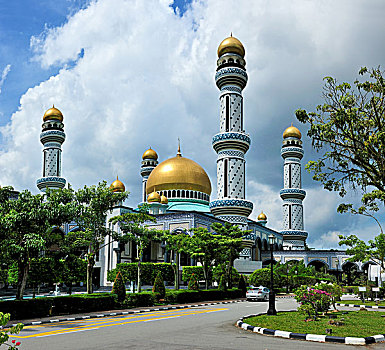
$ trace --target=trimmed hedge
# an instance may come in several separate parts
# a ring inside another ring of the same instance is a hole
[[[54,315],[88,312],[107,310],[115,308],[117,303],[116,296],[109,293],[95,293],[90,295],[86,294],[78,295],[52,297],[48,297],[32,299],[5,301],[0,301],[0,311],[4,313],[10,313],[13,320],[14,319],[24,319]]]
[[[158,273],[161,272],[163,277],[164,281],[170,282],[174,282],[174,272],[171,263],[159,263],[141,262],[141,275],[142,283],[152,285]],[[108,271],[107,276],[107,280],[111,282],[114,281],[118,271],[120,271],[125,282],[132,281],[137,282],[137,263],[118,263],[115,269]]]

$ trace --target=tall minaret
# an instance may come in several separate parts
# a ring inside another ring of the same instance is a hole
[[[283,236],[283,246],[285,250],[291,249],[295,249],[299,250],[304,249],[306,240],[308,233],[304,231],[303,212],[303,206],[302,202],[306,195],[305,191],[301,189],[301,162],[304,152],[302,147],[301,134],[297,127],[290,126],[283,132],[283,143],[281,151],[281,155],[284,160],[284,189],[280,190],[280,195],[283,200],[283,224],[284,228],[281,232]]]
[[[251,142],[250,137],[244,132],[243,113],[243,102],[242,91],[246,85],[248,79],[245,67],[246,63],[244,59],[245,51],[241,42],[234,37],[230,36],[222,41],[218,48],[218,53],[217,68],[215,78],[217,87],[220,89],[220,132],[213,137],[212,143],[214,150],[218,153],[217,164],[217,199],[210,203],[211,212],[216,216],[231,223],[240,225],[245,228],[247,224],[247,218],[251,214],[253,207],[252,202],[245,200],[245,154],[248,150]]]
[[[47,188],[55,189],[64,188],[66,181],[61,175],[61,146],[65,140],[64,126],[63,121],[63,116],[60,110],[54,107],[47,110],[43,117],[42,132],[40,135],[40,140],[44,147],[43,153],[44,157],[43,164],[43,177],[37,180],[37,186],[41,191],[45,192]]]
[[[142,200],[143,204],[147,200],[146,195],[146,186],[148,178],[152,171],[158,164],[158,157],[157,153],[153,150],[152,151],[151,146],[149,149],[145,151],[142,157],[141,168],[140,173],[142,177]]]

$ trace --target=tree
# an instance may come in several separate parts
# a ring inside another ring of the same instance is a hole
[[[239,279],[238,288],[239,289],[242,291],[242,297],[246,297],[247,288],[246,285],[245,280],[243,275],[241,274]]]
[[[166,241],[168,250],[172,251],[173,254],[175,254],[175,264],[173,264],[174,274],[175,280],[174,285],[176,290],[180,289],[179,288],[179,273],[180,261],[179,257],[180,253],[185,252],[186,250],[186,242],[189,238],[189,235],[184,232],[175,233],[171,232],[164,235],[162,239]]]
[[[339,245],[345,245],[349,248],[346,251],[346,253],[352,256],[347,260],[354,262],[358,261],[365,262],[371,262],[380,265],[382,271],[385,270],[385,235],[382,231],[379,235],[374,238],[374,240],[370,240],[366,243],[355,235],[350,235],[345,237],[341,235],[339,236],[340,240]],[[381,286],[381,280],[379,284]],[[380,276],[381,279],[381,273]]]
[[[205,228],[192,228],[193,235],[189,237],[186,241],[186,251],[190,256],[198,261],[202,265],[205,281],[205,288],[208,289],[209,279],[209,272],[211,267],[214,266],[214,262],[219,260],[220,254],[223,252],[220,240],[221,240],[222,236],[211,233]]]
[[[33,297],[35,297],[35,288],[40,286],[40,284],[47,283],[53,283],[58,281],[58,275],[55,264],[55,260],[50,257],[40,257],[38,258],[31,258],[30,263],[30,270],[28,276],[28,283],[33,286]]]
[[[199,290],[199,286],[196,275],[193,273],[191,276],[191,277],[188,284],[188,290]]]
[[[141,292],[141,264],[144,251],[152,241],[159,243],[164,235],[164,231],[151,229],[144,223],[149,222],[154,222],[157,220],[152,216],[147,213],[147,206],[140,206],[138,212],[134,213],[127,213],[111,218],[110,221],[114,224],[119,223],[121,229],[124,235],[121,239],[125,241],[130,241],[135,242],[138,250],[138,292]]]
[[[77,210],[77,216],[74,220],[81,230],[74,233],[73,246],[78,248],[87,247],[87,293],[92,293],[93,289],[92,282],[93,268],[95,264],[95,256],[97,252],[109,243],[105,243],[105,237],[110,234],[112,238],[111,242],[122,239],[119,234],[110,229],[106,224],[107,212],[117,203],[126,199],[129,192],[114,192],[108,187],[106,182],[104,181],[89,187],[85,186],[74,193],[74,199]]]
[[[263,268],[261,269],[255,270],[251,275],[249,279],[249,283],[254,286],[258,287],[259,286],[268,286],[270,283],[270,268]],[[274,281],[278,281],[279,279],[279,275],[275,272],[277,271],[273,271],[274,277]]]
[[[224,225],[217,223],[213,223],[211,226],[212,230],[221,236],[220,244],[222,248],[222,261],[227,263],[226,275],[229,288],[232,288],[232,269],[234,262],[238,257],[243,248],[242,243],[242,237],[252,232],[251,230],[242,231],[239,226],[226,222]]]
[[[319,160],[309,162],[306,168],[314,173],[313,179],[322,183],[325,189],[337,191],[342,197],[347,193],[346,185],[356,188],[361,188],[364,194],[362,198],[364,206],[372,210],[378,210],[377,201],[385,203],[385,82],[382,71],[378,68],[372,69],[362,68],[359,72],[360,76],[369,75],[369,79],[360,83],[359,79],[354,82],[354,89],[350,84],[345,82],[340,84],[332,77],[326,77],[323,95],[325,103],[317,107],[316,112],[307,113],[303,110],[296,110],[296,116],[299,121],[311,125],[307,135],[312,139],[312,146],[318,151],[323,153]]]
[[[69,253],[63,258],[59,260],[57,266],[59,278],[59,282],[65,283],[68,288],[68,292],[71,296],[72,292],[72,284],[78,282],[85,282],[87,279],[87,262],[79,257],[72,253]]]
[[[72,220],[74,206],[67,200],[70,196],[70,191],[65,189],[61,190],[49,191],[45,194],[32,195],[28,190],[24,191],[19,194],[17,199],[10,199],[10,187],[6,188],[0,188],[0,251],[11,261],[16,261],[18,268],[17,288],[16,299],[22,300],[28,276],[30,266],[31,258],[38,256],[38,253],[46,249],[52,245],[56,239],[56,235],[51,233],[54,226],[60,226],[65,222]]]

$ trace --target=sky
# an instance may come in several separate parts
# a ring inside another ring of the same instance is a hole
[[[205,1],[137,0],[13,0],[0,0],[0,185],[11,185],[18,190],[28,189],[37,194],[36,179],[42,176],[42,146],[39,139],[43,113],[54,104],[63,112],[67,138],[62,148],[62,174],[75,189],[105,180],[110,184],[118,175],[130,193],[127,205],[136,207],[141,197],[140,163],[143,152],[150,146],[158,152],[160,162],[175,155],[179,136],[183,155],[198,162],[208,172],[213,188],[212,199],[216,198],[216,155],[211,146],[211,137],[219,131],[219,93],[214,80],[218,44],[231,33],[243,42],[246,52],[246,66],[249,80],[244,92],[244,125],[253,142],[247,156],[247,198],[254,202],[253,220],[262,210],[268,215],[268,226],[277,230],[282,230],[282,203],[278,192],[283,186],[283,161],[280,155],[283,131],[292,123],[302,131],[305,154],[302,164],[318,157],[306,135],[306,126],[299,124],[293,113],[300,107],[312,112],[322,101],[323,76],[332,76],[341,81],[354,81],[361,66],[376,67],[383,64],[385,56],[383,41],[385,1],[377,0],[366,2],[355,0],[273,0],[209,0]],[[380,232],[374,221],[346,214],[336,214],[336,208],[340,202],[357,202],[361,194],[352,192],[344,199],[324,189],[303,169],[302,182],[307,194],[304,204],[305,229],[309,232],[308,245],[317,249],[338,248],[338,235],[356,234],[366,241]]]

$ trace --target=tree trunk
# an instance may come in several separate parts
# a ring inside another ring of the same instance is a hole
[[[137,290],[139,294],[141,291],[141,258],[138,262],[138,268],[137,281],[138,279],[137,284]]]
[[[206,265],[202,264],[203,271],[205,280],[205,289],[208,290],[208,267],[207,269]],[[199,280],[198,283],[199,285]]]
[[[175,290],[179,290],[179,272],[180,260],[180,256],[178,252],[174,253],[176,254],[175,259],[176,263],[175,272]]]
[[[88,256],[87,273],[87,293],[92,295],[93,291],[92,279],[93,275],[93,269],[95,262],[93,253]]]
[[[68,290],[69,295],[72,295],[72,282],[70,282],[69,285],[69,292]]]
[[[24,262],[20,262],[18,268],[18,278],[17,287],[16,300],[22,300],[26,285],[29,269],[29,264]]]
[[[232,271],[233,263],[234,259],[230,258],[227,268],[228,284],[228,288],[231,289],[232,287]]]

